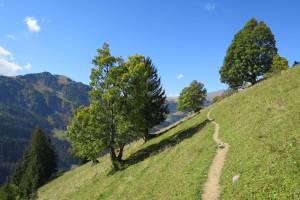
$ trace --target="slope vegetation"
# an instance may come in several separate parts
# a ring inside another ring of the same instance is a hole
[[[207,173],[216,151],[216,146],[212,138],[215,126],[206,119],[207,110],[211,110],[210,116],[219,124],[219,136],[222,141],[230,145],[220,179],[220,199],[300,199],[300,97],[300,65],[283,73],[282,74],[261,82],[219,102],[192,118],[188,119],[161,135],[144,144],[140,141],[127,145],[126,156],[128,160],[128,167],[122,171],[112,173],[108,156],[100,157],[101,163],[92,167],[91,163],[78,167],[57,178],[40,189],[38,195],[40,199],[200,199],[204,182],[207,180]]]
[[[206,111],[204,111],[196,116],[179,124],[160,136],[155,138],[144,144],[140,141],[133,143],[127,147],[126,152],[129,165],[125,170],[114,173],[111,172],[111,166],[108,155],[100,158],[100,164],[92,166],[91,163],[86,164],[68,172],[41,188],[38,195],[40,199],[198,199],[201,189],[201,185],[205,181],[208,168],[216,149],[212,137],[214,126],[206,120]]]
[[[210,116],[215,119],[220,125],[220,134],[221,140],[230,144],[230,148],[226,158],[225,164],[221,178],[221,199],[300,199],[300,92],[300,66],[285,71],[280,75],[273,77],[230,97],[214,105]],[[238,177],[238,180],[232,181]]]

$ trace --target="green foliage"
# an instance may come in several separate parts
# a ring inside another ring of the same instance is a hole
[[[15,171],[12,177],[12,183],[18,187],[18,192],[20,196],[24,199],[28,198],[35,193],[37,189],[49,180],[50,178],[56,171],[57,164],[56,163],[56,155],[54,151],[49,138],[45,136],[41,129],[37,128],[38,129],[34,129],[30,142],[21,160],[19,160],[16,166]]]
[[[234,37],[231,44],[227,50],[223,65],[220,70],[221,82],[228,84],[232,88],[238,88],[249,82],[255,84],[258,80],[263,75],[270,70],[272,63],[272,59],[277,53],[277,49],[275,45],[276,42],[272,33],[269,27],[263,22],[257,22],[256,19],[252,18],[246,24]]]
[[[188,112],[192,111],[196,112],[200,110],[203,106],[207,92],[202,83],[195,80],[191,82],[191,84],[187,87],[185,87],[181,92],[178,101],[177,109],[181,111],[188,111]]]
[[[165,104],[165,95],[160,85],[160,79],[158,78],[156,70],[152,64],[150,59],[140,55],[129,56],[126,62],[120,58],[111,55],[108,44],[104,44],[102,48],[97,50],[98,54],[92,61],[95,66],[91,71],[90,80],[91,89],[90,94],[90,106],[79,109],[68,127],[68,134],[74,153],[83,159],[92,160],[96,160],[96,156],[102,151],[109,149],[112,163],[115,169],[119,169],[123,163],[122,157],[124,145],[143,136],[146,130],[165,119],[165,114],[168,112]],[[146,113],[151,109],[151,113]],[[151,115],[145,117],[146,114]]]
[[[9,184],[7,183],[3,185],[0,188],[0,199],[3,200],[14,200],[19,199],[18,192],[18,188],[13,184]]]
[[[91,160],[96,163],[97,157],[102,149],[104,145],[102,140],[103,136],[103,132],[99,132],[97,126],[102,125],[95,120],[95,116],[90,113],[90,107],[83,106],[76,110],[76,111],[71,122],[68,127],[67,132],[68,138],[71,143],[72,147],[72,153],[76,155],[82,159],[80,160]]]
[[[123,149],[126,143],[140,137],[141,132],[138,124],[141,118],[140,117],[139,112],[143,102],[141,98],[143,98],[145,90],[140,90],[144,87],[145,83],[141,81],[145,76],[143,72],[141,58],[140,56],[136,56],[130,57],[128,63],[124,63],[121,59],[110,55],[108,44],[104,44],[102,49],[98,49],[98,54],[93,61],[96,66],[92,69],[91,78],[91,91],[90,93],[91,103],[90,107],[91,113],[100,125],[96,128],[100,129],[94,132],[96,134],[100,133],[104,135],[98,137],[103,141],[99,142],[104,144],[103,148],[110,150],[111,160],[115,169],[119,169],[122,161]],[[99,150],[96,148],[95,152]]]
[[[288,63],[287,59],[278,55],[276,55],[273,57],[272,64],[271,68],[268,73],[265,74],[265,77],[271,77],[273,75],[277,75],[281,73],[281,71],[286,70],[287,70],[289,66],[288,67]]]
[[[146,83],[145,88],[142,88],[142,90],[146,90],[144,94],[143,101],[143,106],[141,110],[142,114],[141,118],[144,121],[139,125],[145,127],[145,133],[144,138],[146,139],[150,138],[149,131],[154,126],[159,124],[165,120],[169,112],[168,107],[166,103],[166,96],[164,91],[161,85],[161,81],[158,75],[157,70],[153,64],[151,59],[148,56],[147,58],[141,57],[142,61],[144,64],[144,70],[146,74],[144,82]],[[126,63],[129,64],[130,66],[130,63]],[[129,61],[130,62],[130,58]]]

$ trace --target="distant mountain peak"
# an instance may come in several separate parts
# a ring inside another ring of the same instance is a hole
[[[27,141],[30,137],[32,129],[37,126],[41,127],[49,134],[55,129],[61,130],[65,128],[74,110],[81,105],[87,105],[89,102],[89,95],[88,97],[89,86],[79,82],[76,82],[65,76],[61,75],[54,75],[48,72],[40,72],[12,77],[0,76],[0,141],[4,141],[1,145],[5,152],[0,151],[0,183],[5,180],[5,176],[9,175],[15,163],[21,156]],[[66,144],[56,141],[56,145],[60,159],[61,166],[65,166],[71,163],[66,160],[62,161],[62,158],[70,159],[67,155]]]

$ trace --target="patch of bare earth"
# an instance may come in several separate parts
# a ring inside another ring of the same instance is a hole
[[[222,170],[225,160],[226,155],[228,151],[229,145],[225,143],[222,142],[219,138],[219,124],[214,121],[210,117],[210,110],[207,115],[207,118],[214,123],[215,127],[215,130],[213,135],[213,139],[218,146],[218,149],[210,167],[208,173],[208,177],[205,183],[204,184],[203,191],[201,195],[201,199],[204,200],[216,200],[219,198],[220,192],[219,180],[221,175]]]

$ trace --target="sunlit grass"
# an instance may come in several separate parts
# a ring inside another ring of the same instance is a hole
[[[153,153],[150,156],[134,164],[130,165],[125,169],[111,175],[111,164],[108,156],[100,157],[100,164],[93,166],[89,163],[68,172],[43,187],[39,191],[39,199],[90,199],[119,199],[173,199],[197,199],[200,197],[201,187],[206,178],[207,172],[216,148],[212,140],[212,136],[214,128],[211,123],[204,123],[206,116],[206,110],[189,120],[182,123],[159,137],[155,138],[144,144],[140,141],[131,144],[126,148],[125,155],[127,158],[137,152],[149,151]],[[204,125],[199,128],[196,126],[200,124]]]
[[[222,140],[230,144],[230,148],[221,179],[222,195],[222,199],[290,199],[300,199],[300,66],[286,71],[282,75],[271,78],[243,91],[216,104],[213,108],[212,115],[220,125],[220,136]],[[233,184],[231,177],[240,174],[240,179]]]

